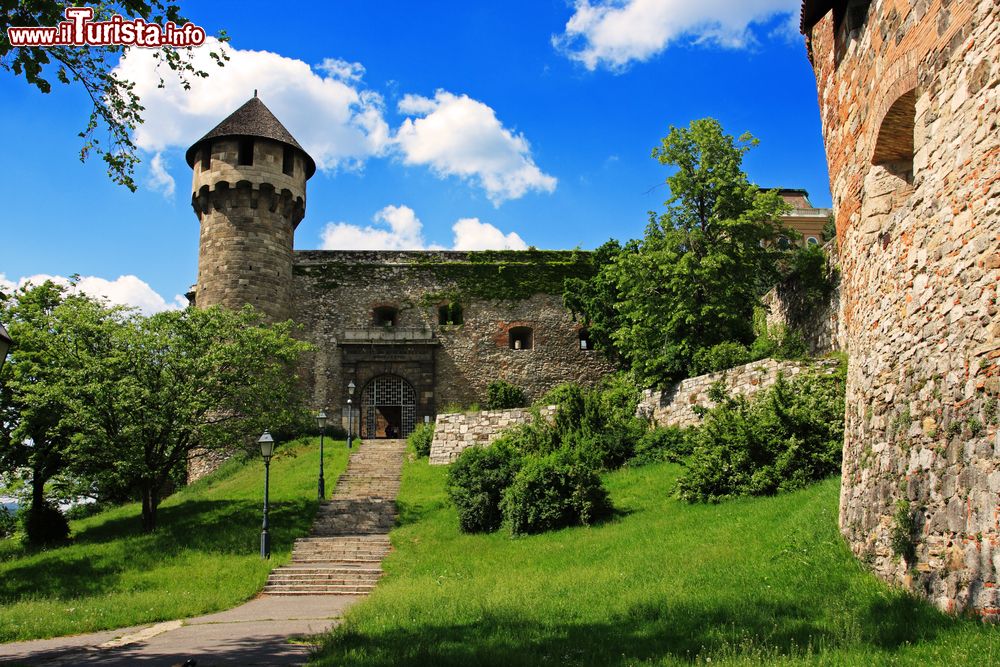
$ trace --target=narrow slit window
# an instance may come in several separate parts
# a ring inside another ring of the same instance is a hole
[[[294,172],[294,153],[291,147],[285,145],[283,152],[282,170],[284,174],[291,176]]]
[[[579,335],[579,349],[584,351],[593,349],[591,343],[588,331],[586,330],[580,330]]]
[[[201,170],[206,171],[210,169],[211,165],[212,146],[210,143],[203,146],[201,153]]]
[[[249,166],[253,165],[254,157],[254,143],[253,139],[240,139],[238,149],[238,165],[245,166]]]

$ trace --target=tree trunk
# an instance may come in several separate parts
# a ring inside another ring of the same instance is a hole
[[[156,517],[158,505],[160,501],[158,485],[155,482],[144,485],[141,491],[142,499],[142,524],[144,532],[151,532],[155,530],[156,526]]]
[[[47,480],[41,469],[37,467],[32,469],[32,478],[31,509],[34,511],[39,511],[45,503],[44,490],[44,485]]]

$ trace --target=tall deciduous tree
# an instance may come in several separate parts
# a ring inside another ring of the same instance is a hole
[[[694,120],[688,128],[673,128],[651,155],[661,163],[676,169],[666,180],[671,192],[664,214],[652,214],[643,239],[628,244],[600,269],[597,278],[585,285],[567,284],[566,302],[597,327],[610,332],[610,344],[643,385],[660,385],[686,376],[695,352],[725,341],[749,342],[753,339],[752,314],[762,295],[778,276],[778,258],[784,253],[777,240],[788,232],[779,221],[787,207],[776,192],[764,192],[749,182],[742,168],[742,158],[758,141],[747,133],[738,138],[726,134],[715,119]]]
[[[82,384],[78,409],[81,448],[77,453],[84,469],[107,485],[129,490],[141,498],[143,529],[150,531],[156,528],[157,509],[169,480],[195,450],[234,449],[249,436],[300,422],[304,411],[303,395],[294,371],[300,355],[309,345],[292,338],[292,322],[266,326],[250,307],[237,312],[215,308],[165,312],[146,318],[136,317],[129,326],[117,331],[108,354],[91,360],[87,381]]]
[[[40,285],[23,287],[0,303],[0,316],[7,325],[15,344],[8,361],[0,372],[0,471],[9,472],[22,469],[29,471],[31,491],[27,528],[29,541],[37,542],[66,531],[64,520],[48,507],[45,487],[53,478],[72,468],[74,440],[77,434],[74,407],[79,380],[89,360],[104,353],[113,331],[122,326],[125,316],[123,309],[110,308],[83,295],[67,295],[64,287],[47,282]],[[52,523],[63,523],[62,530]]]
[[[139,159],[132,133],[141,122],[143,108],[131,82],[120,77],[113,71],[119,56],[127,50],[124,46],[78,46],[64,45],[44,47],[12,46],[6,30],[10,27],[54,27],[64,20],[64,3],[41,0],[3,0],[0,4],[0,68],[24,79],[43,93],[50,93],[53,79],[64,84],[77,83],[87,92],[91,105],[88,123],[80,133],[83,143],[80,153],[81,162],[92,153],[100,155],[106,164],[108,176],[115,182],[135,191],[134,168]],[[94,8],[94,21],[105,21],[118,14],[128,19],[141,18],[151,23],[163,24],[169,20],[180,26],[186,22],[177,3],[163,0],[117,0],[110,2],[87,3]],[[190,77],[205,77],[209,74],[193,65],[190,49],[161,47],[155,55],[187,90]],[[228,58],[223,51],[210,53],[220,67]],[[228,39],[224,33],[219,36],[223,42]],[[98,134],[103,127],[107,137]]]

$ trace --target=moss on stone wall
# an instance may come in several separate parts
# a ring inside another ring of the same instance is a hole
[[[466,254],[456,259],[444,259],[440,253],[414,253],[408,262],[395,264],[335,261],[295,265],[295,275],[311,278],[317,288],[332,289],[353,285],[369,285],[399,277],[403,273],[412,272],[441,285],[441,289],[429,292],[421,299],[422,306],[465,299],[522,300],[537,294],[562,294],[565,278],[587,278],[596,273],[591,253],[583,251],[547,251],[533,249],[525,251],[484,251]]]

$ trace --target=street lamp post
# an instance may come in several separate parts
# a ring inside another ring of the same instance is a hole
[[[0,370],[2,370],[7,354],[13,342],[8,333],[0,322]]]
[[[269,510],[269,463],[272,456],[275,444],[273,438],[266,429],[258,441],[265,466],[265,479],[264,496],[263,523],[261,537],[261,555],[262,559],[270,559],[270,547],[269,524],[268,516]]]
[[[317,415],[316,419],[320,432],[321,441],[319,469],[318,490],[318,496],[321,501],[325,498],[324,463],[324,436],[327,417],[326,412],[321,410]]]
[[[352,399],[355,389],[355,383],[351,380],[348,386],[348,399],[347,401],[349,413],[349,424],[347,442],[349,450],[352,448],[353,432],[353,414]]]

